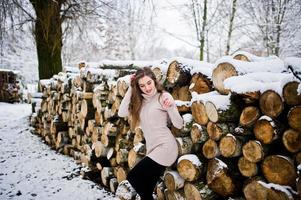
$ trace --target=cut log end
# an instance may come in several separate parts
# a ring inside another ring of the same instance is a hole
[[[225,89],[223,81],[228,78],[233,76],[237,76],[238,74],[235,68],[229,63],[220,63],[213,71],[212,76],[213,84],[215,88],[219,93],[224,94],[228,94],[229,92],[229,90],[227,89]]]
[[[257,162],[261,161],[264,157],[264,151],[262,146],[260,142],[259,141],[251,140],[250,141],[246,143],[243,147],[243,154],[244,156],[248,161],[256,163]]]
[[[284,109],[284,105],[282,100],[279,94],[274,91],[270,90],[268,90],[261,94],[259,101],[260,108],[263,114],[264,114],[272,118],[275,118],[279,116],[283,110]]]
[[[300,151],[301,149],[301,133],[296,131],[292,129],[288,129],[290,130],[286,130],[283,135],[282,138],[283,143],[287,150],[293,153],[296,153]]]
[[[269,182],[284,185],[294,186],[296,182],[295,181],[297,177],[297,176],[293,162],[288,158],[283,156],[276,155],[272,155],[265,158],[262,164],[262,171],[265,177]]]
[[[254,176],[258,173],[258,169],[257,164],[249,161],[244,157],[241,157],[238,162],[238,167],[241,174],[246,177],[250,177]]]
[[[248,127],[252,126],[260,116],[260,112],[258,108],[253,106],[249,106],[245,108],[244,108],[240,116],[240,117],[239,121],[240,125]]]

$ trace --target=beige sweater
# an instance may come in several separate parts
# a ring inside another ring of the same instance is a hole
[[[146,142],[147,156],[163,166],[169,166],[173,164],[176,160],[178,156],[178,147],[175,139],[167,125],[169,118],[175,127],[179,129],[183,127],[183,120],[178,111],[176,105],[174,105],[167,109],[163,108],[162,98],[160,98],[161,105],[159,102],[159,95],[161,94],[156,91],[151,95],[147,95],[143,94],[144,98],[140,114],[140,125],[145,137]],[[124,117],[128,116],[129,112],[128,110],[131,96],[131,88],[130,86],[121,103],[118,113],[119,117]],[[166,92],[165,96],[173,97],[168,93]]]

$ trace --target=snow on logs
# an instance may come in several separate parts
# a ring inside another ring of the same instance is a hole
[[[171,126],[172,132],[176,138],[179,156],[175,164],[168,168],[155,190],[158,199],[214,199],[243,196],[247,199],[293,199],[300,195],[300,179],[299,175],[301,160],[301,106],[300,101],[301,91],[300,80],[294,75],[299,73],[300,62],[290,58],[283,61],[276,57],[258,57],[242,51],[230,57],[223,57],[214,64],[181,58],[150,62],[104,61],[99,64],[88,63],[79,70],[66,69],[49,80],[42,80],[40,83],[42,98],[31,120],[36,132],[44,138],[46,142],[60,152],[71,156],[97,174],[101,184],[113,192],[124,191],[124,199],[135,199],[136,194],[124,181],[129,171],[147,154],[142,129],[131,127],[130,118],[118,118],[117,112],[130,82],[130,76],[138,67],[151,66],[157,78],[173,96],[176,104],[185,122],[181,131]]]

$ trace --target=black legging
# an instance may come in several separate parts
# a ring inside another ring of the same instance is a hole
[[[140,196],[142,200],[153,200],[152,194],[156,185],[156,184],[160,177],[163,173],[166,167],[161,165],[154,161],[150,158],[146,156],[128,173],[127,178],[127,179],[136,191]]]

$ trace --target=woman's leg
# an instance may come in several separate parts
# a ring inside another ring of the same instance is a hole
[[[163,166],[157,163],[150,158],[149,157],[145,157],[130,171],[127,177],[128,182],[129,181],[136,191],[140,196],[142,200],[153,200],[152,194],[155,186],[160,177],[163,173],[165,169],[165,166]]]

